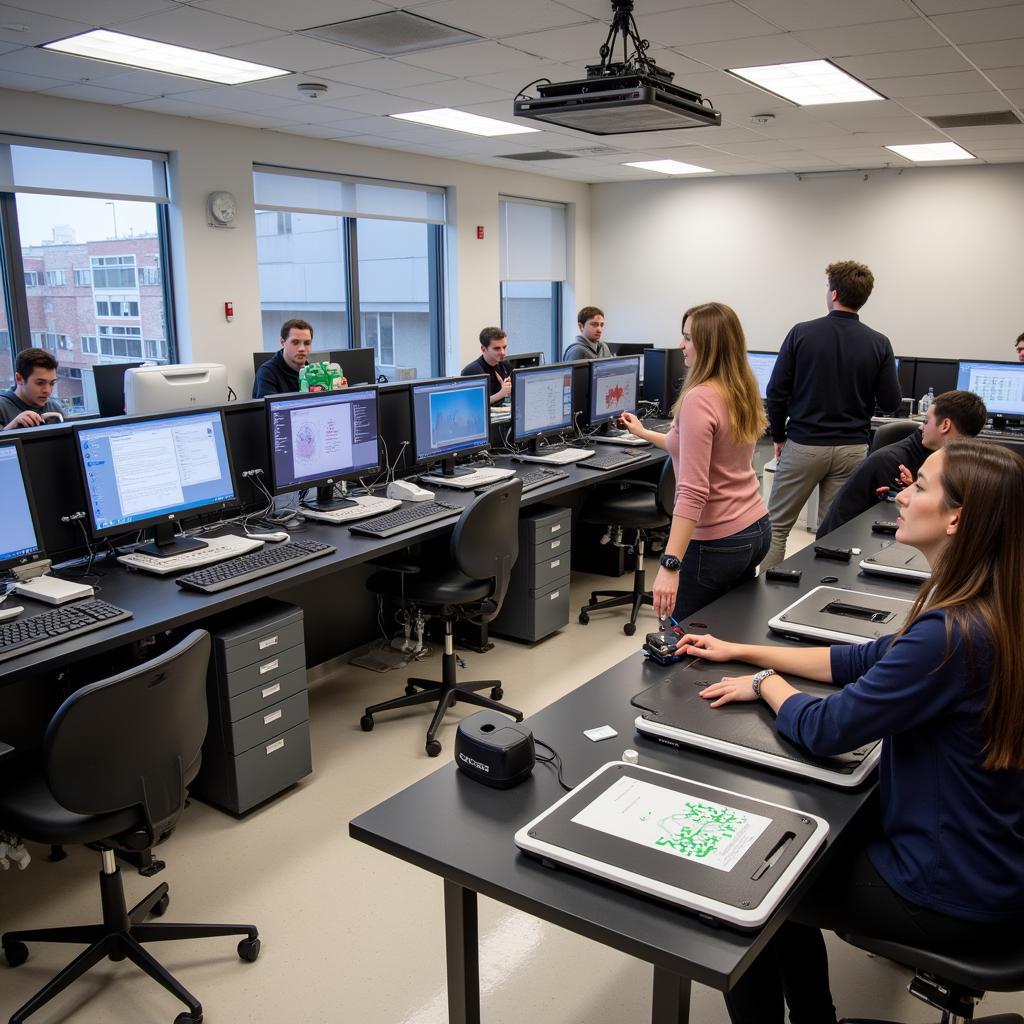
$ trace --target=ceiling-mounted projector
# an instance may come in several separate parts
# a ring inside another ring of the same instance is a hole
[[[529,85],[537,85],[538,97],[525,96],[525,88],[514,101],[513,115],[558,125],[597,135],[623,134],[721,125],[721,115],[699,94],[672,84],[673,73],[659,67],[646,54],[650,42],[640,38],[632,13],[634,0],[612,0],[613,18],[606,41],[600,49],[601,63],[587,66],[585,79],[554,84],[545,78]],[[618,62],[612,60],[616,39],[622,35],[623,59]]]

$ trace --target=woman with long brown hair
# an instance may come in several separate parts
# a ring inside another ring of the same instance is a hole
[[[714,661],[739,660],[766,667],[752,676],[723,679],[702,691],[714,708],[734,701],[765,700],[775,712],[778,731],[811,754],[828,756],[881,738],[880,815],[862,842],[849,845],[725,999],[734,1024],[782,1024],[784,993],[793,1024],[835,1022],[821,927],[952,951],[996,945],[1024,927],[1024,643],[1024,535],[1018,520],[1024,501],[1024,459],[1004,448],[982,442],[957,441],[930,455],[915,482],[896,497],[901,508],[896,539],[922,551],[933,570],[898,634],[865,644],[824,648],[769,647],[726,643],[711,636],[684,635],[677,651]],[[782,677],[783,671],[842,687],[822,700],[796,690]]]
[[[752,465],[754,446],[767,424],[755,377],[747,359],[744,332],[733,309],[714,301],[688,309],[683,317],[681,344],[688,375],[674,408],[672,428],[665,434],[647,429],[632,413],[622,414],[623,425],[633,434],[669,451],[676,476],[676,497],[670,533],[652,591],[655,611],[661,618],[673,614],[679,620],[716,599],[743,580],[752,579],[770,544],[770,523]]]

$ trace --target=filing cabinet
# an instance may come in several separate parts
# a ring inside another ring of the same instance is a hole
[[[242,814],[282,791],[312,771],[310,745],[303,614],[300,608],[267,598],[214,621],[211,625],[212,652],[207,681],[209,720],[201,770],[190,789],[196,797],[236,814]]]
[[[518,529],[519,553],[501,611],[489,627],[494,634],[531,642],[542,639],[567,625],[569,621],[571,557],[571,510],[567,508],[543,508],[520,517]]]

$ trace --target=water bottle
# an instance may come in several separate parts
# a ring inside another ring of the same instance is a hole
[[[927,393],[923,395],[918,404],[918,415],[926,415],[935,397],[933,387],[929,387]]]

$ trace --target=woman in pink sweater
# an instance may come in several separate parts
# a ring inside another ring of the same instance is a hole
[[[631,433],[669,451],[676,475],[676,497],[670,534],[653,588],[654,609],[661,618],[672,614],[680,621],[754,575],[770,544],[770,523],[752,464],[755,443],[765,430],[766,420],[755,377],[747,360],[745,335],[734,311],[722,303],[706,303],[687,310],[683,318],[681,344],[688,375],[679,399],[673,409],[673,423],[667,435],[649,430],[632,414],[623,414],[622,423]]]

